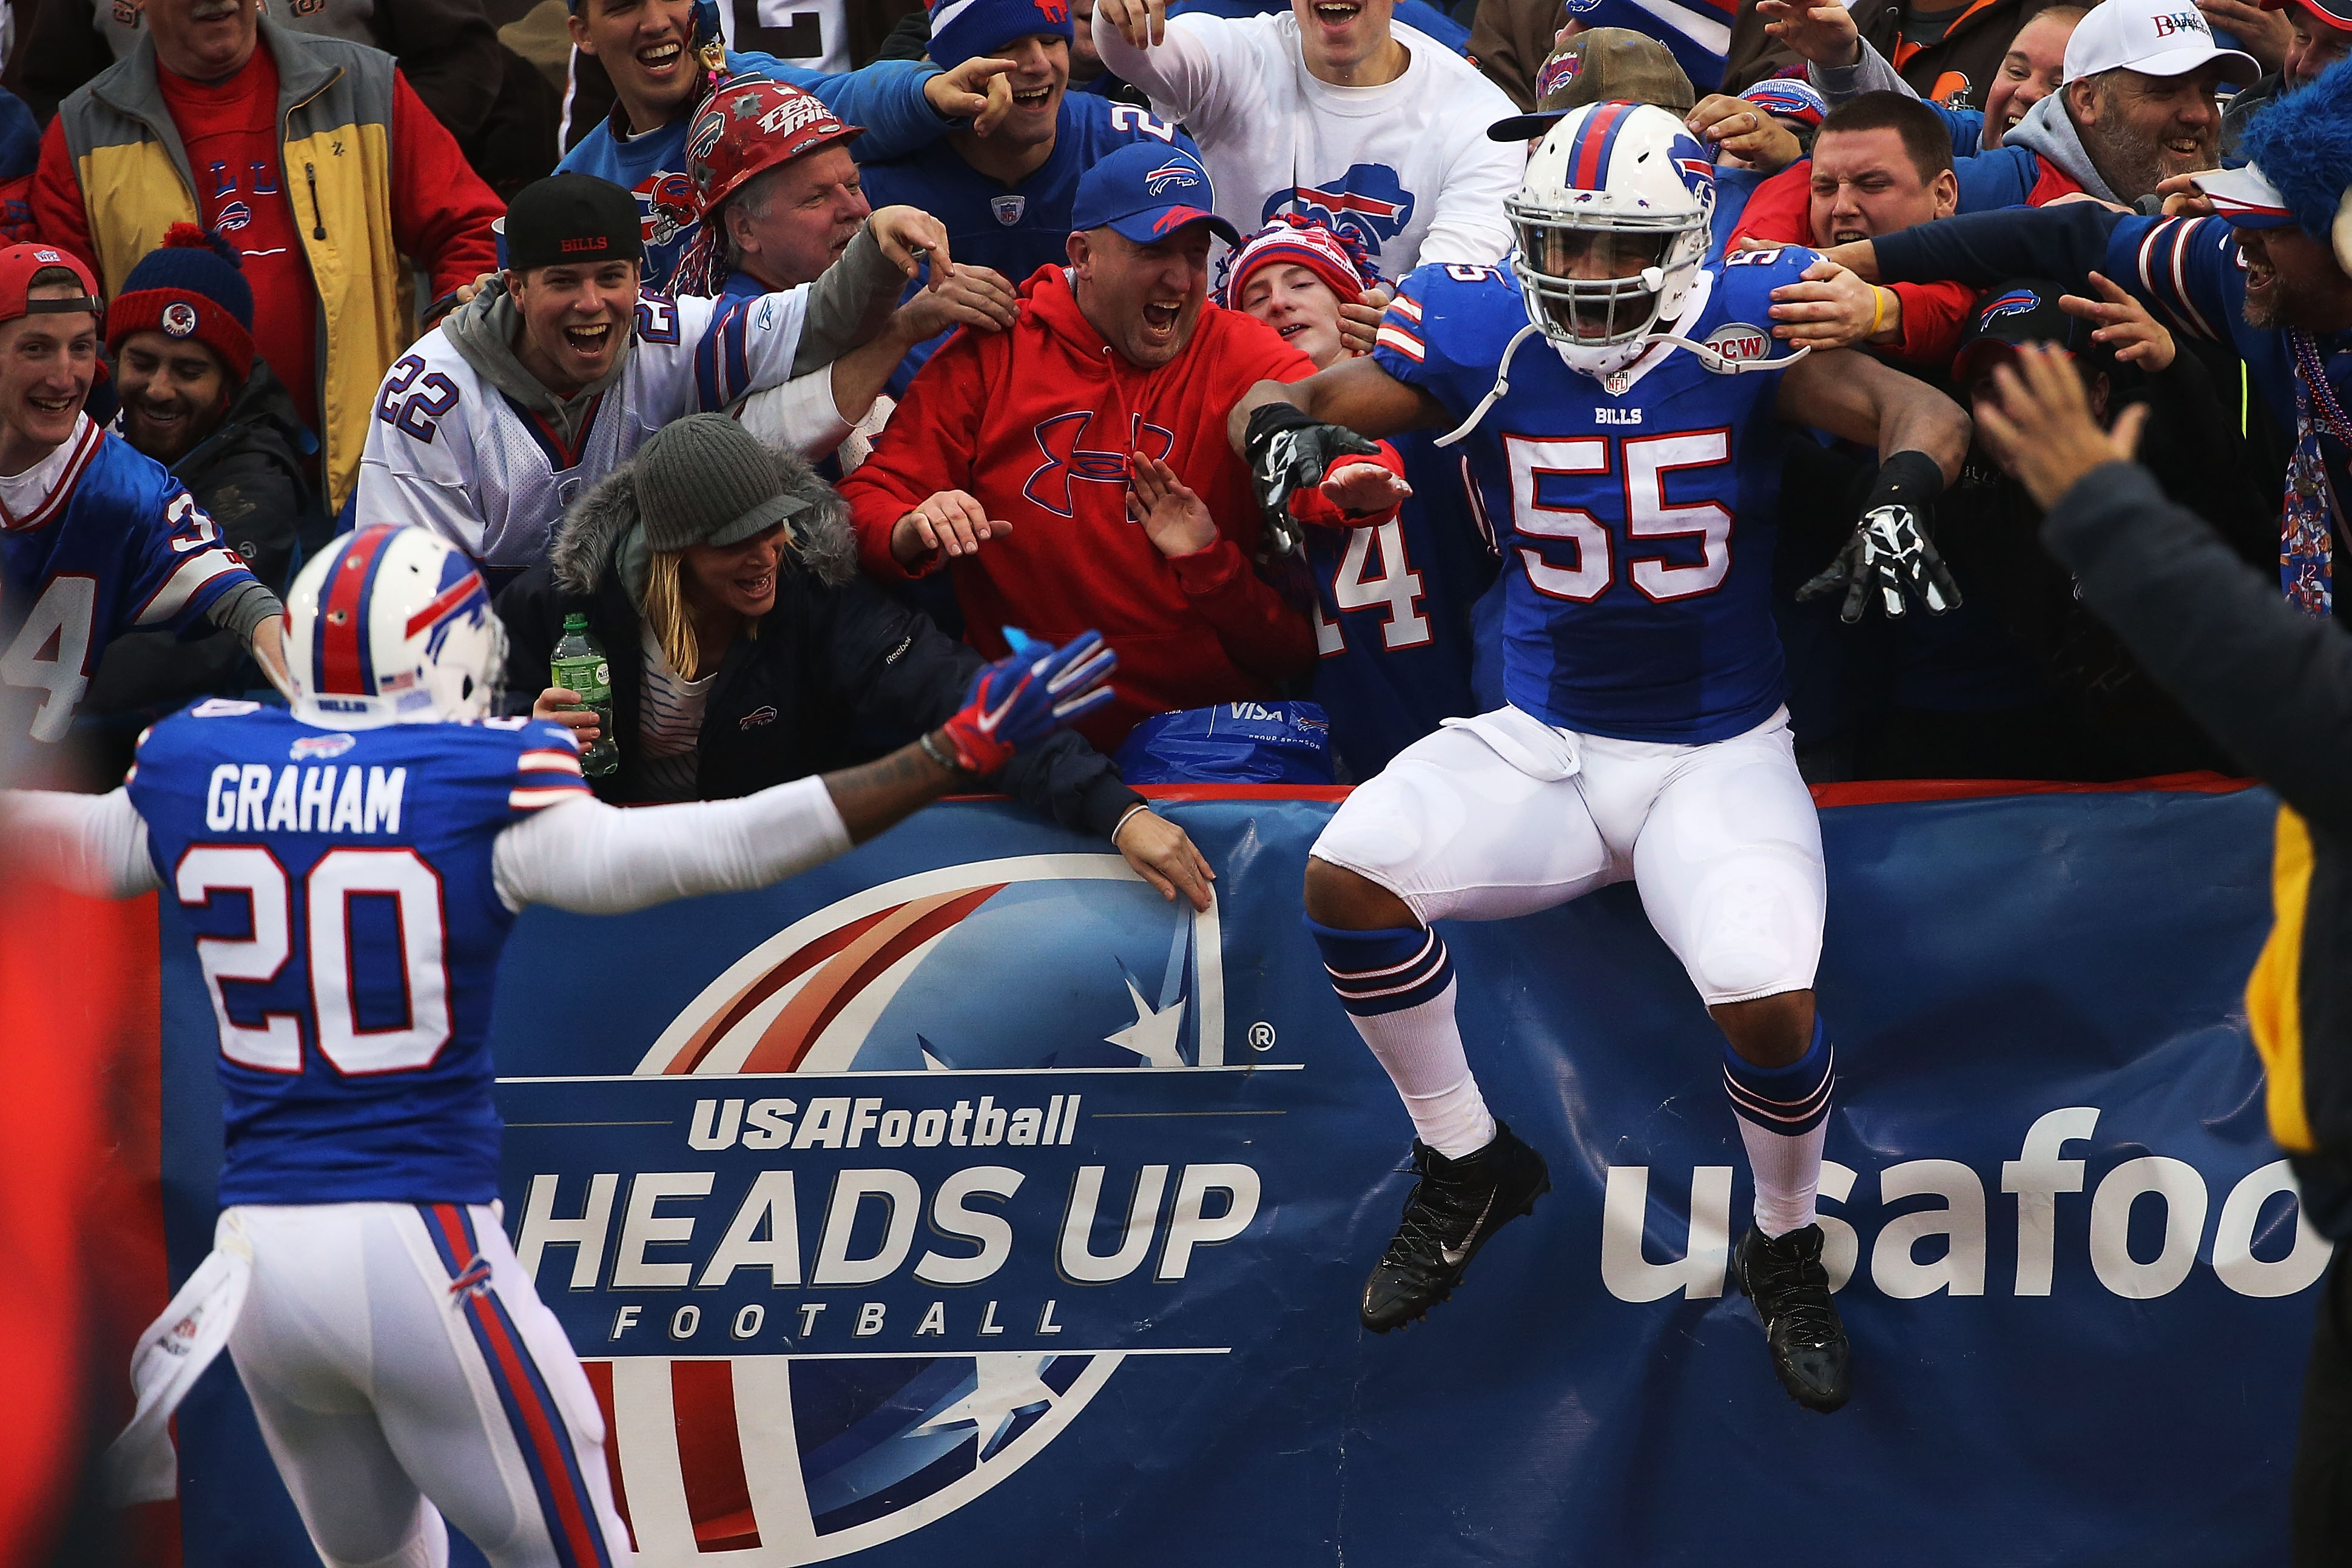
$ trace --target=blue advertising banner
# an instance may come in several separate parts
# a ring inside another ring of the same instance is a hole
[[[1298,879],[1328,801],[1242,797],[1171,804],[1219,873],[1212,912],[1164,904],[1113,855],[998,803],[949,803],[786,886],[605,920],[530,912],[507,953],[498,1013],[507,1229],[587,1364],[610,1428],[611,1469],[644,1565],[1367,1564],[1766,1562],[2247,1566],[2284,1560],[2285,1483],[2313,1287],[2330,1248],[2301,1224],[2284,1162],[2268,1139],[2239,993],[2267,923],[2268,794],[2049,794],[1825,810],[1832,897],[1820,993],[1843,1069],[1829,1136],[1823,1226],[1858,1367],[1853,1404],[1824,1418],[1787,1401],[1726,1264],[1750,1199],[1711,1023],[1627,886],[1523,921],[1451,927],[1465,1034],[1491,1103],[1549,1159],[1555,1191],[1483,1254],[1457,1297],[1402,1335],[1363,1334],[1353,1301],[1403,1202],[1409,1123],[1333,998],[1298,918]],[[184,1541],[190,1565],[311,1562],[225,1359],[181,1413]],[[176,1282],[208,1244],[219,1135],[209,1005],[165,909],[166,1171]]]

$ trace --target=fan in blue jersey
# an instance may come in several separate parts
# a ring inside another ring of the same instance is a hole
[[[27,243],[0,250],[0,750],[16,751],[26,738],[47,747],[64,740],[106,644],[137,627],[194,632],[208,622],[249,646],[271,680],[283,679],[278,638],[279,602],[222,540],[215,524],[164,467],[89,419],[83,408],[96,375],[102,307],[94,277],[78,257],[50,246]]]
[[[1199,156],[1191,137],[1137,106],[1067,91],[1073,25],[1069,7],[1058,0],[950,0],[934,7],[929,57],[949,68],[982,54],[1011,60],[1012,108],[985,135],[962,128],[914,152],[884,162],[868,151],[863,171],[868,197],[877,204],[905,204],[930,213],[945,225],[959,267],[990,268],[1016,286],[1042,267],[1065,266],[1078,181],[1084,171],[1125,146],[1142,141]],[[893,392],[902,391],[944,337],[916,347],[892,381]]]
[[[845,120],[870,128],[869,156],[887,156],[919,148],[960,123],[992,124],[1010,101],[992,79],[1004,70],[1003,61],[972,59],[945,72],[905,60],[879,60],[854,71],[830,74],[801,68],[767,54],[724,48],[717,0],[567,0],[573,45],[604,67],[616,99],[611,115],[562,156],[558,171],[595,175],[631,192],[641,210],[646,286],[667,290],[672,268],[699,231],[688,170],[689,129],[713,94],[730,78],[769,79],[792,84],[818,97]]]
[[[1703,267],[1714,185],[1707,156],[1675,116],[1653,107],[1610,101],[1571,111],[1545,134],[1507,207],[1517,244],[1509,269],[1430,265],[1405,279],[1372,353],[1286,387],[1263,382],[1235,407],[1232,427],[1270,507],[1378,434],[1451,425],[1514,562],[1504,590],[1504,708],[1449,725],[1410,747],[1344,803],[1315,846],[1305,885],[1307,916],[1344,1007],[1397,1085],[1415,1123],[1418,1184],[1360,1302],[1363,1323],[1382,1332],[1415,1319],[1449,1294],[1480,1246],[1549,1186],[1543,1160],[1489,1113],[1468,1066],[1454,1017],[1454,969],[1435,921],[1512,917],[1629,878],[1727,1038],[1722,1071],[1755,1175],[1756,1213],[1735,1259],[1739,1283],[1756,1301],[1781,1384],[1811,1409],[1836,1409],[1850,1389],[1848,1345],[1827,1287],[1813,1207],[1832,1076],[1832,1051],[1811,995],[1826,896],[1818,822],[1793,757],[1768,591],[1784,420],[1874,444],[1886,455],[1845,570],[1857,589],[1880,588],[1891,614],[1910,591],[1936,609],[1951,592],[1930,565],[1919,517],[1964,455],[1969,422],[1946,397],[1864,357],[1842,351],[1771,357],[1769,293],[1815,259],[1799,249],[1748,252]]]
[[[120,1502],[172,1496],[171,1406],[226,1342],[312,1542],[328,1563],[445,1563],[446,1520],[502,1568],[606,1565],[629,1560],[628,1536],[613,1506],[595,1403],[576,1356],[518,1264],[494,1210],[501,1125],[493,1105],[489,1030],[499,956],[519,911],[530,904],[609,914],[709,892],[759,887],[835,856],[1106,700],[1114,655],[1092,632],[1058,650],[1030,649],[982,672],[969,705],[919,741],[875,763],[726,801],[620,810],[593,800],[564,727],[489,715],[505,639],[476,567],[428,529],[373,525],[341,540],[297,578],[288,615],[293,711],[215,699],[153,728],[124,788],[107,795],[0,795],[0,845],[10,858],[88,893],[122,896],[161,889],[190,933],[217,1023],[226,1139],[215,1249],[142,1339],[139,1414],[109,1455],[110,1486]]]
[[[1411,491],[1393,520],[1367,528],[1310,528],[1304,531],[1305,553],[1314,586],[1318,661],[1311,695],[1329,716],[1332,742],[1352,778],[1368,778],[1445,719],[1479,711],[1473,692],[1473,606],[1496,577],[1495,545],[1467,486],[1460,454],[1433,446],[1426,433],[1411,433],[1395,441]],[[1281,214],[1276,223],[1248,237],[1221,263],[1218,301],[1264,321],[1322,369],[1370,350],[1386,293],[1364,247],[1313,219]]]

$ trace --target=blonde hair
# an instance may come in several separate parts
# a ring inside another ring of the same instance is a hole
[[[649,551],[643,608],[645,619],[672,671],[682,680],[691,681],[699,678],[699,644],[685,591],[684,552]],[[757,639],[760,622],[748,619],[741,629],[748,639]]]

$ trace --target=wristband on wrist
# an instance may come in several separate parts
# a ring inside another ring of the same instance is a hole
[[[1115,824],[1109,835],[1114,844],[1129,820],[1139,812],[1147,812],[1152,810],[1149,802],[1139,800],[1125,810]]]
[[[919,735],[918,743],[926,756],[950,774],[960,778],[968,775],[969,770],[963,768],[951,755],[942,751],[930,732],[927,731]]]
[[[1916,511],[1925,511],[1943,491],[1945,483],[1941,467],[1934,458],[1914,448],[1894,453],[1881,464],[1864,508],[1865,512],[1892,505],[1906,506]]]
[[[1873,285],[1874,314],[1866,338],[1874,339],[1883,327],[1885,311],[1885,301],[1888,290],[1881,287]]]

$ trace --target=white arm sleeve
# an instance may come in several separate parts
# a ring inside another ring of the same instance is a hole
[[[737,416],[745,430],[770,448],[796,455],[813,464],[834,451],[850,434],[854,425],[841,418],[833,390],[833,366],[828,364],[768,390],[751,394],[739,407]]]
[[[1526,160],[1518,143],[1496,144],[1482,135],[1465,145],[1438,190],[1435,218],[1423,236],[1414,264],[1446,263],[1488,266],[1498,265],[1511,248],[1512,237],[1503,204],[1520,188]],[[1497,93],[1498,108],[1509,106]]]
[[[849,833],[821,778],[809,777],[731,800],[621,809],[585,797],[550,807],[500,831],[494,847],[494,879],[501,900],[512,910],[537,903],[583,914],[621,914],[682,898],[767,886],[835,857],[852,848]]]
[[[163,885],[150,855],[148,828],[121,788],[101,796],[41,791],[0,791],[0,864],[88,896],[122,898],[159,890]]]

